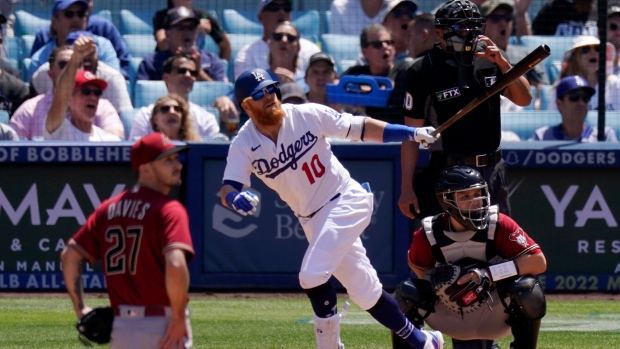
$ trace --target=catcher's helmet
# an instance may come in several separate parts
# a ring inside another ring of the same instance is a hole
[[[461,224],[468,229],[473,230],[481,230],[486,228],[488,224],[488,210],[490,203],[490,198],[487,183],[478,171],[472,168],[464,166],[454,166],[443,171],[435,184],[435,193],[441,207]],[[472,197],[468,197],[457,201],[456,193],[472,190],[470,189],[479,189],[480,193]]]
[[[443,28],[465,21],[477,24],[482,28],[486,23],[486,19],[481,14],[477,6],[469,0],[452,0],[443,4],[435,13],[435,27]]]

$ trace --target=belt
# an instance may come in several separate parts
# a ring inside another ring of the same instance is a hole
[[[323,207],[328,204],[326,203],[318,209],[307,216],[295,215],[299,218],[307,218],[307,219],[311,218],[323,208]],[[328,203],[335,200],[341,196],[341,193],[337,193],[336,195],[331,198],[328,202]]]
[[[502,155],[501,148],[499,148],[492,153],[488,154],[474,155],[470,156],[466,156],[455,154],[446,154],[446,165],[463,165],[479,167],[484,167],[489,165],[493,165],[498,162],[502,159]]]
[[[114,308],[114,315],[123,318],[131,318],[154,317],[162,317],[170,315],[171,311],[170,307],[162,306],[141,306],[121,305]]]

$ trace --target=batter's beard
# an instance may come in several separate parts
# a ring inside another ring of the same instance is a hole
[[[281,123],[285,113],[281,106],[281,103],[278,99],[273,102],[275,103],[269,112],[265,111],[264,107],[262,106],[255,108],[251,105],[249,106],[250,110],[256,121],[258,123],[264,126],[271,126],[278,125]]]

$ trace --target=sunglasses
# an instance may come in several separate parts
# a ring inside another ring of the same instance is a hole
[[[596,52],[598,48],[601,45],[589,45],[591,46],[587,46],[581,47],[581,53],[586,54],[590,52],[592,50]]]
[[[393,13],[394,18],[399,19],[404,16],[405,16],[411,19],[415,17],[416,13],[416,11],[409,8],[397,8],[391,11],[392,15]]]
[[[292,9],[291,6],[282,4],[279,5],[275,4],[269,4],[271,5],[267,5],[262,11],[275,12],[273,13],[281,11],[279,10],[284,10],[284,12],[289,13],[293,10]]]
[[[275,93],[276,91],[276,85],[270,85],[255,93],[250,96],[254,101],[258,101],[264,98],[265,95],[268,94],[270,95]]]
[[[272,36],[273,40],[280,42],[282,41],[285,36],[290,44],[296,42],[299,38],[299,36],[283,33],[273,33]]]
[[[99,97],[102,95],[102,91],[100,89],[82,88],[81,87],[80,91],[83,96],[88,96],[92,93],[93,94],[97,97]]]
[[[182,111],[181,106],[177,105],[161,105],[159,109],[161,113],[168,113],[172,110],[171,109],[175,111],[176,112],[180,112]]]
[[[68,10],[63,12],[65,18],[70,19],[72,19],[74,16],[75,15],[80,18],[84,18],[89,13],[83,10],[77,11],[72,11]]]
[[[199,73],[197,70],[191,70],[186,68],[178,67],[176,68],[174,68],[177,74],[184,75],[186,75],[188,71],[192,77],[197,77]]]
[[[394,43],[395,43],[393,39],[388,39],[390,40],[381,40],[369,42],[364,45],[364,47],[372,46],[372,47],[376,49],[380,49],[384,47],[390,47],[394,45]]]
[[[68,63],[68,61],[64,60],[62,61],[58,61],[58,65],[60,69],[64,69]]]
[[[568,95],[568,99],[572,102],[577,102],[580,98],[583,102],[587,103],[591,100],[591,96],[589,94],[579,93],[569,93]]]
[[[192,31],[196,30],[197,26],[195,25],[176,25],[172,27],[172,28],[179,31]]]
[[[612,24],[609,24],[609,28],[611,31],[615,31],[618,30],[619,26],[618,28],[618,24],[614,23],[610,23]]]
[[[491,14],[493,15],[489,15],[485,18],[488,18],[486,19],[493,23],[498,23],[502,20],[503,20],[509,23],[510,22],[514,19],[513,18],[512,14],[502,14],[504,15],[496,14]]]

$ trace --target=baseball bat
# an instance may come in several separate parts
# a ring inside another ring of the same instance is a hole
[[[453,116],[444,123],[435,129],[431,134],[434,136],[447,128],[489,98],[499,92],[517,79],[522,76],[543,60],[549,56],[551,52],[549,46],[542,44],[531,52],[507,71],[505,75],[500,79],[490,88],[460,110]]]

